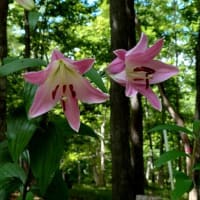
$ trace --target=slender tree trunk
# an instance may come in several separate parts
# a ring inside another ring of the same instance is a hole
[[[143,115],[141,101],[141,97],[142,96],[138,95],[137,96],[131,99],[131,133],[132,153],[132,162],[134,174],[134,183],[135,193],[138,194],[144,194],[145,177],[144,173],[144,169],[143,150],[143,127],[142,123]]]
[[[135,199],[135,190],[133,182],[133,175],[131,166],[130,155],[130,147],[129,143],[130,133],[130,112],[129,99],[125,97],[125,92],[123,87],[112,81],[111,82],[110,98],[111,106],[111,115],[110,119],[111,127],[111,141],[112,163],[112,200],[131,200]],[[128,49],[133,40],[134,36],[129,33],[133,33],[132,28],[134,31],[134,21],[132,18],[133,0],[110,0],[110,12],[111,34],[111,49],[114,50],[123,48],[124,49]]]
[[[7,22],[8,4],[8,0],[0,0],[0,65],[3,64],[3,57],[4,59],[7,55]],[[0,80],[0,141],[4,140],[5,136],[6,126],[6,79],[5,77],[1,77]]]
[[[30,51],[31,47],[30,46],[31,42],[30,35],[30,28],[28,16],[29,15],[29,11],[25,10],[24,11],[24,28],[25,32],[24,41],[25,46],[24,55],[25,58],[29,58],[30,56]]]
[[[196,51],[196,105],[195,116],[196,120],[200,120],[200,82],[200,21],[199,23],[199,30],[197,42]],[[200,172],[197,170],[195,170],[193,174],[193,178],[194,186],[193,190],[191,191],[189,196],[189,200],[199,200],[200,198]],[[200,163],[200,133],[197,133],[194,143],[194,156],[195,154],[194,160],[194,164]],[[200,13],[200,10],[199,11]]]
[[[174,121],[175,121],[177,125],[185,127],[184,126],[184,121],[178,112],[174,109],[170,103],[168,98],[167,97],[165,91],[163,82],[158,85],[160,93],[162,98],[162,102],[163,104],[166,108],[168,112],[171,116]],[[180,137],[182,141],[184,147],[185,153],[191,155],[192,151],[191,144],[190,146],[190,141],[188,137],[184,132],[180,132]],[[189,175],[192,163],[190,157],[187,157],[186,160],[186,170],[188,175]]]

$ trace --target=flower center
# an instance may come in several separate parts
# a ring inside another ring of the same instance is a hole
[[[151,68],[143,66],[139,67],[131,68],[129,68],[126,71],[128,78],[135,82],[136,80],[136,82],[141,81],[145,81],[146,89],[149,87],[149,80],[153,78],[153,73],[155,73],[155,70]]]

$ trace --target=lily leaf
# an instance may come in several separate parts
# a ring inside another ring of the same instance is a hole
[[[172,161],[179,157],[183,156],[184,157],[189,156],[189,155],[181,151],[173,150],[166,152],[161,155],[155,163],[156,167],[159,167],[165,164],[169,161]]]
[[[49,125],[43,129],[40,130],[44,130],[36,133],[35,133],[31,141],[29,146],[31,162],[31,167],[33,174],[35,177],[37,181],[38,185],[40,189],[41,195],[44,195],[55,174],[59,167],[61,157],[63,152],[64,146],[64,141],[63,134],[51,123],[49,123]]]
[[[153,132],[165,130],[180,132],[183,132],[190,135],[193,135],[193,132],[190,130],[186,128],[176,125],[162,124],[164,125],[160,125],[156,126],[153,128],[147,131],[149,132]]]
[[[98,73],[94,68],[92,68],[86,73],[85,74],[91,81],[95,83],[95,85],[99,88],[104,92],[107,93],[107,90],[103,82],[101,77]]]
[[[0,168],[0,181],[3,181],[9,178],[17,178],[23,183],[25,183],[26,179],[26,175],[22,168],[19,167],[19,165],[12,163],[7,163],[3,164]]]
[[[32,30],[35,28],[35,27],[37,23],[40,16],[40,13],[35,11],[31,11],[28,13],[29,25]]]
[[[85,136],[90,136],[96,138],[98,137],[97,133],[89,126],[85,124],[81,123],[80,127],[79,132],[74,131],[69,125],[66,119],[60,116],[56,115],[56,116],[54,115],[50,121],[55,124],[55,125],[60,131],[61,132],[65,134],[63,135],[70,136],[75,134],[76,136],[77,134]]]
[[[171,192],[171,196],[172,200],[178,200],[182,197],[184,193],[189,192],[192,187],[193,183],[191,179],[185,174],[181,172],[176,172],[175,175],[176,182],[175,183],[175,189]]]
[[[18,114],[16,118],[16,115],[15,115],[11,118],[8,119],[7,132],[6,134],[8,139],[8,147],[11,155],[14,161],[17,162],[21,153],[22,153],[29,142],[37,127],[33,122],[33,121],[28,120],[26,116],[22,114]]]
[[[40,59],[32,59],[28,58],[24,58],[22,59],[18,59],[8,63],[0,67],[0,76],[6,76],[15,72],[25,69],[33,67],[37,67],[46,65],[46,62]]]

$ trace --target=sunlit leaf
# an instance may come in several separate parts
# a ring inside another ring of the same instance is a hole
[[[188,154],[184,153],[185,152],[175,150],[171,150],[171,151],[166,152],[161,155],[156,161],[155,163],[156,167],[159,167],[165,164],[169,161],[172,161],[179,157],[183,156],[184,157],[188,156]]]
[[[94,68],[91,68],[85,75],[93,82],[94,82],[96,86],[102,90],[103,92],[107,93],[107,90],[100,75],[98,73]]]
[[[21,70],[33,67],[37,67],[46,65],[45,61],[44,61],[40,59],[36,59],[25,58],[21,59],[18,59],[8,63],[0,67],[0,76],[5,76]]]
[[[34,29],[38,21],[40,14],[39,12],[34,11],[30,11],[28,17],[29,21],[29,25],[31,29]]]
[[[165,130],[174,131],[178,133],[179,132],[183,132],[187,134],[192,135],[193,133],[193,132],[186,128],[176,125],[162,124],[164,125],[160,125],[153,127],[155,128],[151,128],[151,129],[147,131],[149,132],[153,132]]]

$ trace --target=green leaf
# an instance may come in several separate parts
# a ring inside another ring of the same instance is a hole
[[[176,125],[172,125],[166,124],[167,125],[163,124],[165,125],[160,125],[156,126],[153,128],[147,131],[149,132],[153,132],[165,130],[173,131],[178,132],[183,132],[190,135],[193,135],[193,132],[186,128]]]
[[[23,183],[25,183],[26,179],[26,175],[22,168],[19,167],[19,165],[12,163],[6,163],[0,166],[0,181],[3,181],[9,178],[17,178]]]
[[[18,59],[8,63],[0,67],[0,76],[5,76],[18,71],[32,67],[37,67],[46,65],[46,62],[40,59],[32,59],[28,58],[24,58],[22,59]]]
[[[195,166],[193,168],[193,170],[200,170],[200,163],[199,163],[195,164]]]
[[[173,191],[171,192],[171,196],[172,200],[179,200],[183,195],[185,193],[190,191],[192,187],[193,183],[191,179],[185,174],[181,172],[176,172],[175,175],[176,182],[175,183],[175,187]]]
[[[165,164],[169,161],[175,160],[177,158],[182,156],[185,157],[189,155],[185,153],[184,152],[175,150],[171,150],[171,151],[166,152],[161,155],[155,163],[156,167],[159,167]]]
[[[28,13],[29,25],[32,30],[36,27],[36,25],[40,16],[40,13],[35,11],[31,11]]]
[[[45,198],[43,199],[53,200],[58,199],[62,200],[60,199],[67,200],[68,198],[68,190],[67,186],[62,177],[62,173],[61,171],[57,171],[53,179],[51,184],[49,186],[45,195]]]
[[[76,134],[87,136],[89,136],[97,138],[98,136],[97,134],[92,128],[85,124],[81,123],[80,127],[79,132],[74,131],[69,125],[66,119],[62,117],[57,115],[53,115],[52,119],[49,120],[58,128],[56,129],[58,129],[67,136],[70,136]]]
[[[33,122],[33,121],[28,120],[26,116],[22,115],[18,114],[20,115],[14,115],[12,118],[8,119],[7,132],[6,134],[8,139],[8,147],[11,155],[14,161],[17,162],[18,159],[21,154],[22,153],[29,142],[37,127]]]
[[[0,183],[0,199],[2,200],[6,200],[10,199],[10,194],[15,191],[18,190],[19,190],[19,189],[22,184],[20,180],[16,178],[6,178],[8,179],[1,180]]]
[[[31,107],[34,96],[38,86],[36,85],[31,84],[27,82],[25,82],[24,89],[24,99],[25,109],[27,113],[29,112],[29,108]]]
[[[200,120],[196,120],[195,122],[194,120],[193,127],[193,131],[196,136],[198,136],[200,132]]]
[[[95,83],[98,88],[100,88],[103,92],[107,93],[107,90],[100,75],[98,73],[94,68],[92,68],[86,73],[85,74],[91,81]]]
[[[35,177],[37,181],[41,194],[44,195],[48,186],[51,182],[53,178],[56,171],[57,171],[59,167],[60,161],[64,148],[64,141],[63,134],[51,123],[49,123],[48,127],[44,127],[43,131],[37,132],[33,137],[31,141],[29,146],[30,152],[31,167],[33,174]]]
[[[12,160],[8,147],[8,142],[9,141],[5,140],[1,142],[0,145],[0,165],[5,163],[8,162],[12,161]]]

